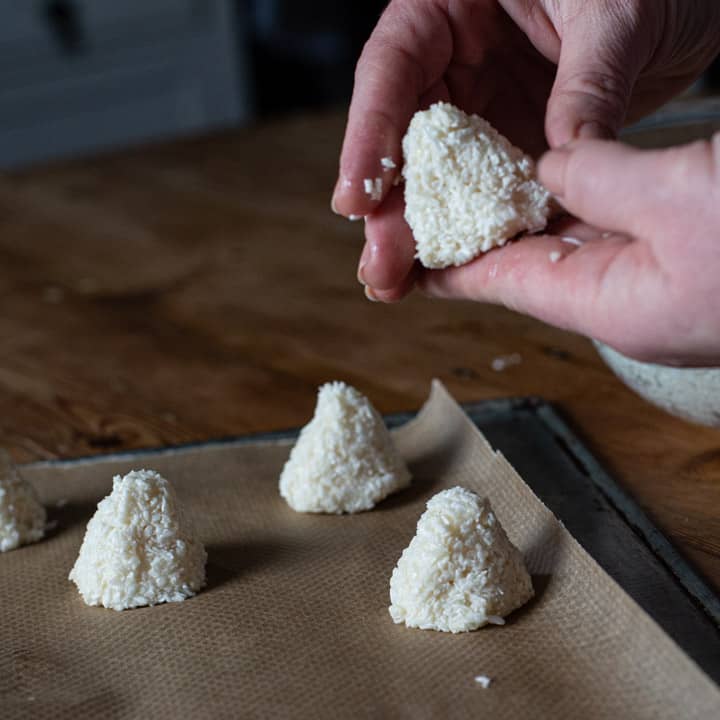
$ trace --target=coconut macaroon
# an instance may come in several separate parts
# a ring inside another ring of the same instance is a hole
[[[390,614],[396,623],[404,623],[409,627],[457,633],[474,630],[488,623],[502,624],[502,618],[529,600],[534,594],[530,576],[526,569],[520,552],[510,541],[487,500],[464,488],[456,487],[437,494],[428,501],[426,510],[418,521],[416,534],[398,562],[390,581]]]
[[[161,603],[182,601],[193,595],[205,585],[206,553],[185,516],[173,488],[167,480],[154,471],[141,470],[114,477],[112,492],[98,504],[97,511],[89,522],[78,557],[69,577],[76,585],[86,604],[120,610]]]
[[[330,513],[353,513],[370,509],[388,495],[409,485],[410,473],[399,454],[381,417],[367,398],[354,388],[341,382],[324,384],[319,390],[317,404],[313,418],[302,430],[280,477],[279,486],[281,495],[293,509],[299,512]]]
[[[405,217],[413,232],[417,248],[416,255],[425,267],[434,268],[463,265],[481,253],[503,244],[520,232],[542,230],[551,212],[550,193],[536,181],[534,161],[496,131],[488,122],[476,115],[469,115],[448,103],[440,102],[414,115],[403,141],[405,192]]]
[[[32,486],[20,476],[7,453],[0,449],[0,552],[13,550],[23,545],[43,539],[46,523],[46,512],[39,500]]]

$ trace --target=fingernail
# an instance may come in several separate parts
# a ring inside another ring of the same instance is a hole
[[[367,285],[367,283],[364,276],[364,272],[369,260],[370,256],[370,252],[369,247],[367,242],[363,248],[359,261],[358,265],[357,276],[358,282],[363,285]]]
[[[364,290],[366,298],[370,301],[373,302],[379,302],[379,298],[377,298],[373,290],[373,289],[368,286],[365,286]]]
[[[585,123],[578,128],[577,137],[581,139],[600,139],[607,140],[614,139],[615,135],[607,126],[595,121]]]
[[[334,187],[331,202],[331,209],[336,214],[341,214],[338,209],[337,205],[338,197],[346,190],[352,186],[352,183],[349,179],[339,176]]]

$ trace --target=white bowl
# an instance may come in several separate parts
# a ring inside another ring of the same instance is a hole
[[[600,356],[622,381],[646,400],[677,416],[705,425],[720,427],[720,368],[695,369],[670,367],[640,362],[629,358],[601,343],[595,342]],[[627,129],[623,134],[623,140],[639,147],[648,148],[675,145],[710,137],[720,129],[720,99],[708,99],[674,104],[637,125]]]
[[[636,361],[597,341],[595,345],[600,355],[606,363],[621,380],[643,398],[674,415],[705,425],[720,427],[720,368],[677,368]]]

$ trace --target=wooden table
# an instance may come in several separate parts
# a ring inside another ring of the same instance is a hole
[[[416,296],[394,307],[368,303],[355,277],[363,227],[335,217],[328,208],[344,121],[340,112],[292,119],[202,139],[145,148],[0,177],[0,441],[19,462],[45,458],[64,458],[289,427],[305,423],[312,413],[318,383],[343,378],[367,393],[383,413],[419,408],[433,378],[441,378],[460,402],[506,396],[537,395],[557,404],[602,462],[704,575],[720,591],[720,431],[693,426],[649,406],[622,385],[602,363],[587,340],[495,307],[433,301]],[[523,362],[499,372],[491,368],[493,358],[519,352]]]

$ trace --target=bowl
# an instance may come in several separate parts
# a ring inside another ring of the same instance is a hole
[[[646,400],[674,415],[704,425],[720,427],[720,368],[677,368],[642,362],[627,357],[606,345],[595,340],[595,345],[602,359],[625,384]]]
[[[625,384],[646,400],[674,415],[704,425],[720,427],[720,368],[686,368],[670,367],[634,360],[595,340],[596,348],[604,361]],[[623,141],[640,148],[655,148],[686,143],[701,139],[708,139],[720,129],[720,99],[705,99],[674,103],[643,121],[626,129],[622,134]]]

